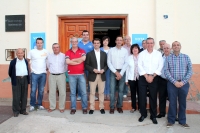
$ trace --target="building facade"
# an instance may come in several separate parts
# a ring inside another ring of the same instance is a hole
[[[85,28],[89,30],[91,38],[93,38],[94,26],[94,20],[99,19],[122,19],[121,31],[122,35],[128,34],[128,35],[132,36],[132,34],[146,34],[150,37],[154,37],[156,44],[155,49],[159,48],[158,40],[166,40],[170,45],[173,41],[177,41],[181,42],[182,48],[181,52],[189,55],[192,61],[194,74],[191,80],[191,88],[192,92],[188,94],[188,99],[194,98],[198,99],[200,87],[200,84],[197,79],[200,78],[200,64],[199,55],[200,45],[198,45],[199,39],[198,39],[200,28],[200,1],[192,0],[117,0],[1,0],[0,9],[0,41],[1,45],[0,54],[1,52],[0,61],[0,71],[1,73],[0,78],[2,82],[0,82],[0,98],[11,98],[12,94],[10,82],[5,82],[8,77],[7,70],[10,61],[6,61],[6,55],[5,50],[7,49],[26,48],[28,53],[31,50],[31,33],[45,33],[45,41],[47,50],[51,51],[51,47],[54,42],[60,42],[63,51],[69,50],[69,38],[74,35],[80,37],[80,31]],[[25,31],[15,32],[5,32],[5,15],[25,15]],[[46,86],[45,93],[47,92],[48,86]],[[78,26],[79,30],[75,30]],[[70,22],[73,25],[69,25]]]

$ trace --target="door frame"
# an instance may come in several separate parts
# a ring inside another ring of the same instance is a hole
[[[59,43],[61,43],[62,37],[62,29],[61,31],[62,25],[62,21],[65,20],[74,20],[78,19],[76,20],[81,19],[122,19],[123,23],[122,24],[122,28],[123,32],[122,30],[123,36],[122,34],[123,38],[126,34],[127,36],[128,30],[128,22],[127,24],[128,20],[128,15],[117,14],[113,14],[105,15],[97,14],[99,15],[75,15],[59,16],[58,19],[58,39]],[[90,39],[93,39],[93,33],[90,33]]]

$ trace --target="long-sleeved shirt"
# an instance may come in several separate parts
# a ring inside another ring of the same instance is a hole
[[[121,69],[120,73],[123,77],[124,72],[125,72],[128,65],[128,62],[127,64],[126,60],[128,57],[128,53],[126,49],[122,47],[120,49],[116,47],[114,47],[110,49],[108,53],[108,57],[107,62],[109,68],[114,74],[117,70],[115,69]]]
[[[182,84],[186,84],[191,77],[192,75],[192,64],[190,59],[188,55],[180,53],[177,57],[175,54],[173,54],[169,55],[166,59],[165,61],[164,68],[164,72],[166,77],[171,83],[175,84],[176,81],[180,80],[184,83]]]
[[[20,61],[17,57],[16,65],[15,66],[16,72],[16,76],[24,76],[28,75],[28,72],[26,68],[27,67],[25,62],[24,58],[21,60]]]
[[[131,46],[129,46],[126,44],[124,44],[123,47],[124,48],[127,50],[128,54],[129,57],[130,54],[130,50]]]
[[[149,74],[153,75],[155,72],[157,75],[161,75],[161,71],[163,67],[163,60],[162,56],[160,52],[156,50],[152,50],[154,51],[151,53],[150,53],[146,50],[142,51],[139,55],[138,62],[138,67],[139,75],[141,76],[145,74]]]
[[[48,57],[47,62],[47,66],[49,70],[50,73],[53,74],[58,74],[65,73],[67,69],[66,67],[67,65],[66,66],[65,55],[62,53],[60,53],[56,55],[57,54],[51,53],[53,54],[49,54]]]

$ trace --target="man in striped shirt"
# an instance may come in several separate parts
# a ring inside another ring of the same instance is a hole
[[[179,122],[180,125],[186,128],[189,128],[189,125],[186,124],[186,113],[185,115],[186,108],[186,98],[188,93],[189,87],[189,85],[188,80],[191,78],[192,74],[192,64],[190,59],[188,55],[180,53],[181,47],[181,46],[180,42],[176,41],[172,43],[173,54],[169,55],[166,59],[164,67],[164,72],[166,77],[169,81],[168,80],[167,86],[169,101],[168,120],[168,122],[167,127],[171,127],[175,122],[176,116],[176,111],[178,114]],[[177,97],[178,99],[179,108],[178,112],[177,111]]]

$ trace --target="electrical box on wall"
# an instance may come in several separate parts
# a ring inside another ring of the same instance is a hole
[[[15,57],[16,59],[16,50],[18,49],[5,49],[5,59],[6,61],[10,61],[14,59]],[[27,56],[27,52],[26,48],[23,48],[24,54],[24,58],[28,57]]]

